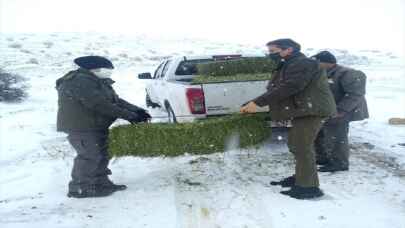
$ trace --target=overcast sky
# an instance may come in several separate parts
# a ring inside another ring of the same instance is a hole
[[[298,41],[305,47],[317,47],[395,49],[405,51],[405,0],[249,0],[144,0],[140,1],[134,0],[0,0],[0,32],[85,32],[89,31],[106,32],[157,34],[163,36],[179,36],[207,38],[214,40],[228,40],[234,42],[247,42],[261,45],[269,40],[284,37],[290,37]]]

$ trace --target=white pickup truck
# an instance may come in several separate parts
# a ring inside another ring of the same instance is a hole
[[[264,93],[268,82],[263,80],[257,81],[238,81],[214,83],[195,84],[191,83],[197,72],[196,67],[196,63],[204,63],[213,61],[240,58],[245,57],[241,55],[218,55],[216,56],[184,56],[172,57],[162,61],[153,74],[149,73],[143,73],[138,75],[139,79],[149,79],[146,86],[146,102],[147,106],[152,108],[159,107],[163,109],[167,112],[169,122],[189,122],[197,119],[223,115],[239,112],[241,105]],[[263,108],[259,108],[258,112],[268,112],[268,107]]]

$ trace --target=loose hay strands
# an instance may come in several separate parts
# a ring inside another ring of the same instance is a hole
[[[214,82],[235,81],[267,80],[270,79],[272,73],[275,68],[274,62],[270,59],[266,57],[246,57],[242,59],[218,61],[198,64],[196,65],[198,74],[193,80],[192,83],[210,83]]]
[[[129,125],[119,126],[111,129],[109,140],[109,148],[111,156],[138,156],[143,157],[166,156],[170,157],[182,155],[186,153],[191,154],[208,154],[218,152],[224,152],[227,139],[233,135],[238,134],[241,148],[245,148],[257,145],[263,142],[271,136],[271,130],[265,125],[265,114],[256,114],[254,115],[235,115],[210,119],[203,120],[190,123],[181,123],[177,124],[163,123]]]

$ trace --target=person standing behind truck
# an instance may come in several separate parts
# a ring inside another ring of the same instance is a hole
[[[349,122],[363,120],[369,117],[367,105],[365,97],[366,89],[366,76],[363,72],[338,65],[335,56],[328,51],[323,51],[311,57],[319,61],[321,67],[327,71],[328,81],[337,105],[337,115],[326,121],[318,135],[315,145],[317,156],[317,163],[324,166],[319,168],[319,172],[328,172],[345,171],[349,169],[349,146],[348,142]]]
[[[295,157],[295,174],[280,181],[271,182],[272,185],[280,185],[284,187],[291,187],[291,189],[286,191],[281,191],[282,194],[299,199],[306,199],[319,197],[324,194],[319,187],[319,182],[315,158],[314,143],[316,137],[322,125],[322,121],[327,118],[336,114],[336,106],[326,78],[325,72],[321,69],[317,61],[308,58],[300,52],[300,45],[291,39],[279,39],[266,43],[270,56],[278,65],[278,66],[267,86],[267,92],[256,98],[240,109],[241,113],[255,113],[257,106],[269,106],[271,119],[275,121],[282,120],[292,120],[292,126],[289,130],[288,135],[288,147]]]

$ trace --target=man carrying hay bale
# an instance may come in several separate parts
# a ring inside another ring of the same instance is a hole
[[[110,77],[113,69],[113,65],[108,59],[98,56],[86,56],[75,59],[74,61],[80,68],[70,72],[56,81],[56,88],[58,92],[58,97],[57,130],[67,133],[69,142],[77,152],[72,171],[72,179],[69,184],[69,188],[68,197],[82,198],[89,197],[101,197],[110,195],[116,191],[125,190],[127,186],[114,184],[108,177],[112,172],[108,168],[109,158],[107,148],[108,128],[118,117],[130,121],[131,123],[146,122],[151,116],[143,109],[129,103],[118,97],[111,85],[115,82]]]
[[[300,52],[300,45],[291,39],[279,39],[267,43],[269,55],[278,65],[267,87],[267,92],[247,104],[241,108],[241,113],[255,113],[257,106],[264,106],[268,105],[270,109],[270,116],[274,121],[281,120],[291,120],[293,125],[288,132],[288,145],[289,149],[294,155],[296,162],[295,175],[286,178],[281,181],[271,182],[272,185],[280,185],[284,187],[292,187],[287,191],[281,191],[281,193],[297,199],[308,199],[322,196],[323,194],[319,187],[319,182],[315,160],[314,141],[322,125],[322,121],[327,118],[336,114],[336,105],[329,87],[325,73],[320,67],[317,61],[310,59]]]

